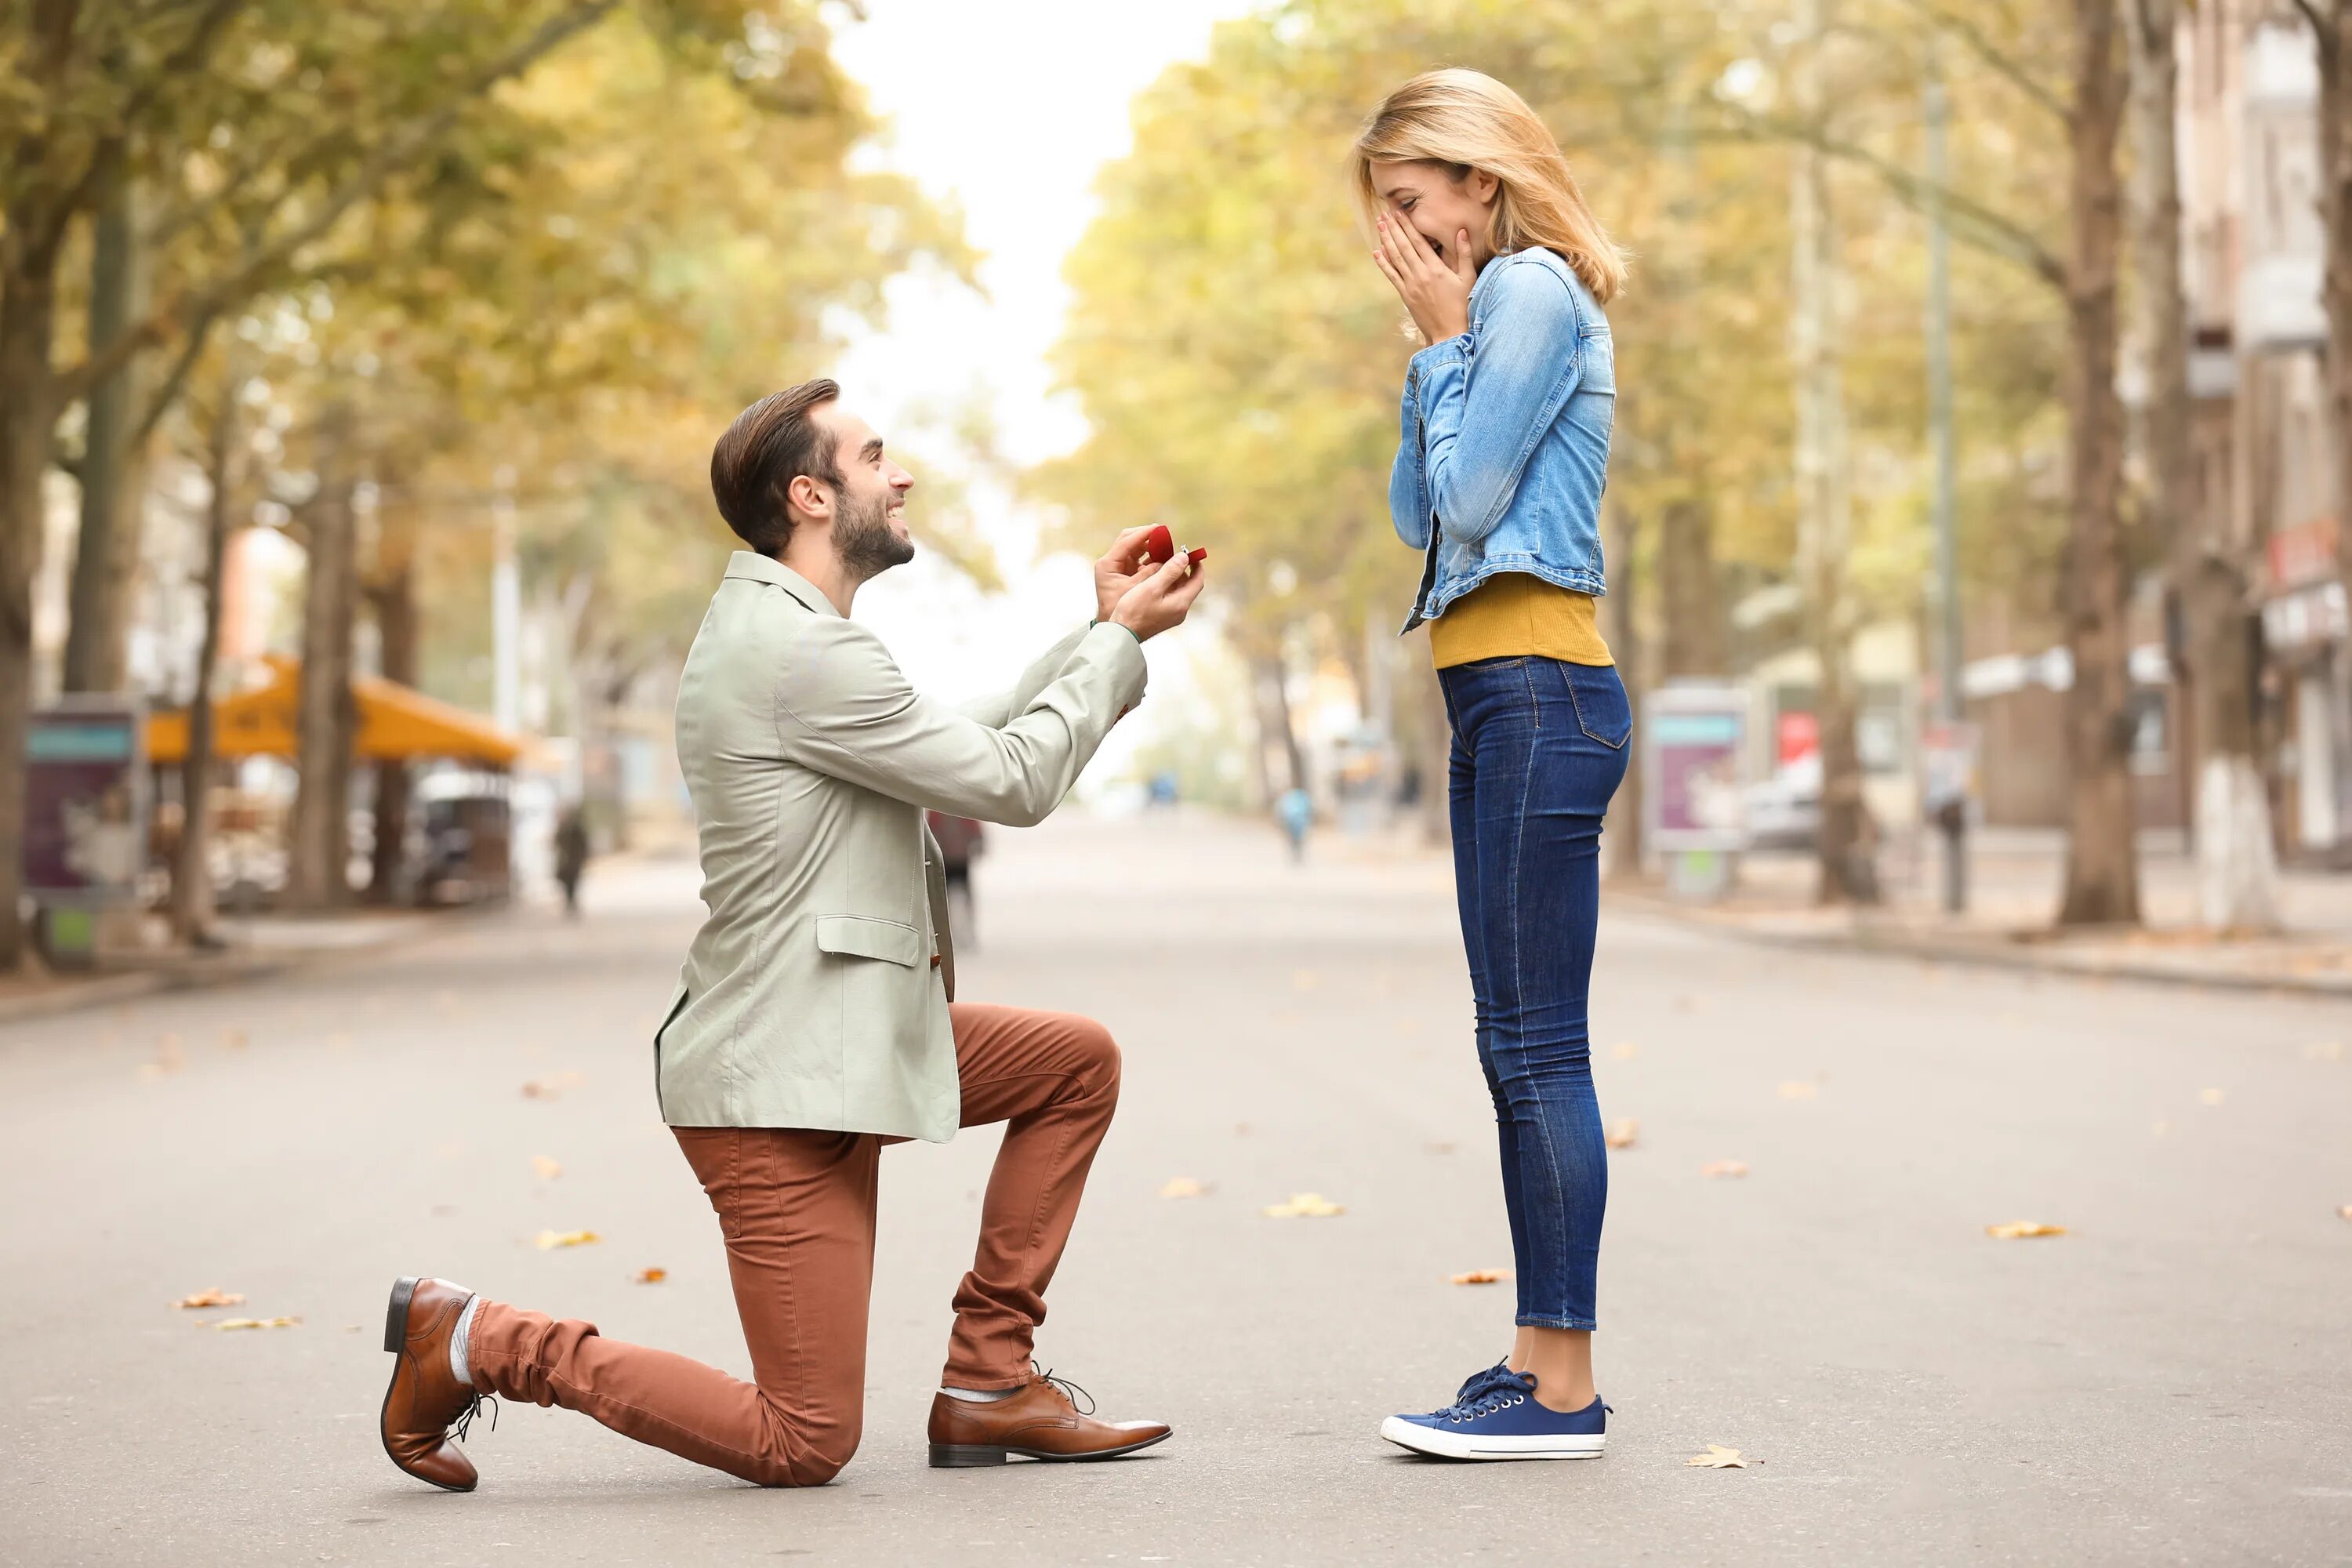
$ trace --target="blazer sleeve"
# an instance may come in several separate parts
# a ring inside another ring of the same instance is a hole
[[[1480,331],[1433,345],[1414,356],[1409,372],[1407,420],[1419,411],[1421,489],[1446,538],[1475,542],[1492,530],[1508,509],[1527,461],[1578,384],[1583,363],[1578,306],[1568,285],[1543,265],[1509,266],[1497,276]]]
[[[1002,729],[1027,708],[1051,681],[1059,675],[1088,628],[1082,627],[1062,637],[1027,668],[1011,689],[959,704],[957,710],[970,720],[993,729]]]
[[[1034,826],[1058,806],[1119,715],[1141,698],[1149,671],[1139,643],[1124,627],[1098,625],[1081,637],[1059,671],[1001,727],[992,727],[915,692],[877,637],[846,618],[812,616],[793,638],[776,690],[777,741],[785,759],[921,807],[1014,826]]]

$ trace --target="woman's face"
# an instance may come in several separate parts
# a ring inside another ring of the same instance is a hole
[[[1480,267],[1492,256],[1487,236],[1498,183],[1492,175],[1475,169],[1457,184],[1444,166],[1432,162],[1372,162],[1370,166],[1373,186],[1386,206],[1400,214],[1449,267],[1454,260],[1453,250],[1461,231],[1468,232],[1472,264]]]

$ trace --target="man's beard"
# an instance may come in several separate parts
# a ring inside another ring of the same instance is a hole
[[[887,491],[867,504],[850,501],[846,496],[841,515],[834,529],[834,544],[837,559],[853,581],[863,583],[888,569],[912,560],[916,552],[911,542],[892,531],[887,514],[893,497]]]

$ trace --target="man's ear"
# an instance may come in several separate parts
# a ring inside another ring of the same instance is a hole
[[[795,475],[788,484],[786,499],[790,506],[817,520],[829,521],[832,508],[832,495],[829,488],[811,476]]]

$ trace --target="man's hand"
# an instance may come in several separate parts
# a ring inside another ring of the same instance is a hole
[[[1134,634],[1140,642],[1182,623],[1204,584],[1204,567],[1191,561],[1181,551],[1153,571],[1141,574],[1120,598],[1108,618]]]
[[[1150,576],[1154,571],[1145,553],[1146,539],[1152,530],[1147,526],[1129,529],[1119,533],[1108,552],[1094,564],[1094,578],[1097,605],[1096,620],[1111,621],[1121,600],[1129,590]]]

